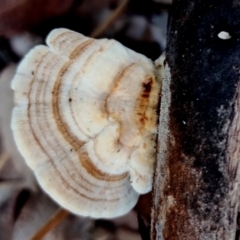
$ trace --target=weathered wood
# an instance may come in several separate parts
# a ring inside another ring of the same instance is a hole
[[[218,239],[235,240],[237,216],[239,201],[239,187],[240,173],[239,169],[240,155],[240,37],[240,1],[228,0],[174,0],[169,22],[168,45],[166,53],[165,72],[165,77],[163,81],[162,96],[160,113],[158,158],[154,182],[151,236],[152,240],[158,239],[173,240]],[[228,32],[231,37],[225,41],[217,36],[222,31]]]

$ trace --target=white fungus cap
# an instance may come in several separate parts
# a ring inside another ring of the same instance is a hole
[[[32,168],[41,187],[57,202],[64,208],[76,214],[98,218],[113,218],[127,213],[136,203],[139,195],[149,192],[152,187],[153,166],[155,159],[156,136],[157,130],[157,109],[160,87],[160,81],[156,79],[154,65],[151,60],[125,47],[116,41],[107,39],[95,40],[66,29],[56,29],[51,32],[47,39],[47,46],[37,46],[26,56],[19,66],[15,77],[12,83],[12,87],[15,91],[15,106],[12,118],[12,128],[17,145],[28,165]]]

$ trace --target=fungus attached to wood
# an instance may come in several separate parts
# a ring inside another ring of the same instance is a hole
[[[39,183],[46,192],[64,208],[76,214],[98,218],[111,218],[125,214],[135,205],[139,195],[149,192],[152,187],[153,166],[155,160],[157,125],[157,110],[161,81],[155,76],[155,67],[151,60],[125,47],[116,41],[107,39],[95,40],[66,29],[56,29],[51,32],[47,39],[47,46],[37,46],[26,56],[19,66],[15,77],[12,83],[12,87],[15,91],[15,106],[12,119],[12,128],[17,145],[28,164],[34,172]]]

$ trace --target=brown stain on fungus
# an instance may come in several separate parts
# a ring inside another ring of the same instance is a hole
[[[146,94],[151,92],[153,81],[151,77],[148,82],[145,83],[145,82],[142,84],[144,92],[145,94],[146,92]]]
[[[127,177],[128,173],[124,173],[119,175],[111,175],[104,172],[103,172],[97,168],[96,167],[91,161],[91,160],[88,155],[87,152],[82,151],[78,154],[81,156],[81,162],[82,166],[86,169],[89,174],[93,176],[97,179],[107,181],[116,182],[114,181],[119,181]]]
[[[150,77],[142,83],[142,89],[140,93],[137,101],[136,110],[137,121],[139,126],[140,131],[144,129],[147,124],[148,126],[148,122],[152,120],[152,118],[149,119],[148,115],[147,117],[147,111],[150,106],[150,99],[153,86],[153,81],[152,77]]]

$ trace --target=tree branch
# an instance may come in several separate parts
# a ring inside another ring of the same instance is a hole
[[[240,121],[239,117],[240,109],[240,77],[240,1],[200,0],[193,1],[181,0],[174,0],[169,21],[168,45],[166,53],[165,72],[163,83],[160,114],[159,137],[158,158],[154,182],[151,239],[181,240],[186,239],[235,239],[237,227],[237,215],[239,203],[239,186],[240,174],[239,170],[240,152]],[[227,32],[232,37],[227,39],[221,39],[221,31]]]

